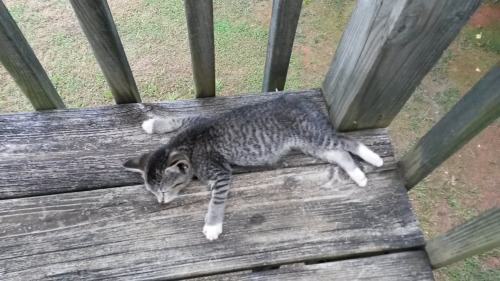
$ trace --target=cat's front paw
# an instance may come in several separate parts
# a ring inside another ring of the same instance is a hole
[[[155,123],[157,119],[152,118],[154,119],[149,119],[143,122],[142,127],[144,131],[148,134],[153,134],[154,132],[153,128],[154,124]]]
[[[218,237],[222,232],[222,223],[214,225],[212,225],[204,224],[203,232],[208,240],[212,241],[217,239]]]
[[[147,120],[143,122],[142,127],[145,132],[149,134],[162,134],[172,132],[178,129],[182,126],[183,122],[182,119],[176,118],[172,118],[168,117],[166,118],[154,118]]]

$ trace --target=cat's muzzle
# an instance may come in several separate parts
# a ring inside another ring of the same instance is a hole
[[[172,194],[164,193],[160,192],[160,196],[157,196],[158,202],[161,203],[165,203],[163,204],[169,203],[176,199],[177,198],[177,194]]]

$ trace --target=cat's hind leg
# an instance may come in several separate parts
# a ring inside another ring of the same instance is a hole
[[[327,151],[323,151],[321,157],[325,160],[331,163],[333,162],[338,164],[341,168],[345,170],[352,180],[359,186],[364,187],[367,185],[367,179],[365,175],[358,166],[357,166],[348,152],[339,150],[329,150]]]
[[[346,150],[360,157],[365,161],[369,163],[374,166],[379,167],[383,165],[383,161],[381,157],[374,152],[362,143],[350,137],[338,133],[337,137],[341,142],[342,147]]]
[[[307,149],[303,149],[303,152],[317,158],[321,159],[330,163],[338,164],[349,176],[358,186],[365,187],[367,184],[367,179],[365,175],[361,169],[357,166],[352,158],[348,152],[342,150],[326,149],[313,150],[309,148],[305,148]]]

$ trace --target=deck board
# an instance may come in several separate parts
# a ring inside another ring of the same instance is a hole
[[[318,281],[335,281],[356,280],[415,281],[433,280],[432,270],[430,266],[426,253],[423,251],[411,251],[409,252],[398,253],[362,258],[352,259],[309,265],[299,264],[275,270],[256,272],[247,271],[216,275],[192,279],[192,281],[230,281],[234,280],[245,281],[257,280],[261,281],[276,280],[298,281],[302,280],[307,281],[313,280]]]
[[[223,236],[214,242],[209,242],[202,234],[203,220],[210,193],[197,182],[192,183],[183,198],[163,206],[139,185],[16,199],[0,200],[0,275],[2,280],[77,279],[114,278],[129,280],[148,278],[185,278],[275,264],[349,256],[355,254],[407,249],[423,246],[424,240],[411,211],[402,180],[395,169],[368,174],[369,185],[362,189],[340,174],[330,164],[280,169],[235,175],[228,206]]]
[[[0,195],[0,199],[41,195],[128,185],[141,184],[143,179],[137,174],[123,170],[122,163],[129,158],[151,150],[168,141],[174,134],[156,135],[146,135],[141,128],[141,122],[155,116],[172,116],[179,117],[200,115],[209,117],[225,112],[234,107],[263,101],[276,97],[277,93],[264,93],[262,94],[212,98],[145,104],[131,104],[89,108],[0,115]],[[383,156],[390,156],[391,145],[385,131],[380,129],[369,134],[358,134],[361,140]],[[284,160],[284,166],[299,166],[318,163],[315,159],[301,155],[293,155]],[[287,94],[306,95],[326,109],[320,90],[289,91]]]

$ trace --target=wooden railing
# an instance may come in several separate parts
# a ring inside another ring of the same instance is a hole
[[[401,0],[359,0],[345,31],[322,86],[332,123],[340,131],[387,127],[398,113],[418,85],[480,4],[481,0],[423,0],[419,1]],[[500,116],[500,65],[496,64],[399,162],[408,191],[484,128]],[[70,0],[77,17],[117,103],[141,102],[140,96],[106,0]],[[63,102],[19,29],[4,4],[0,0],[0,60],[33,105],[36,110],[64,108]],[[434,269],[455,261],[500,245],[500,208],[495,208],[429,242],[426,248]],[[191,53],[193,74],[197,98],[215,96],[215,63],[213,17],[213,2],[209,0],[185,0],[185,5]],[[301,8],[302,0],[274,0],[273,5],[262,91],[284,90],[292,48]]]

